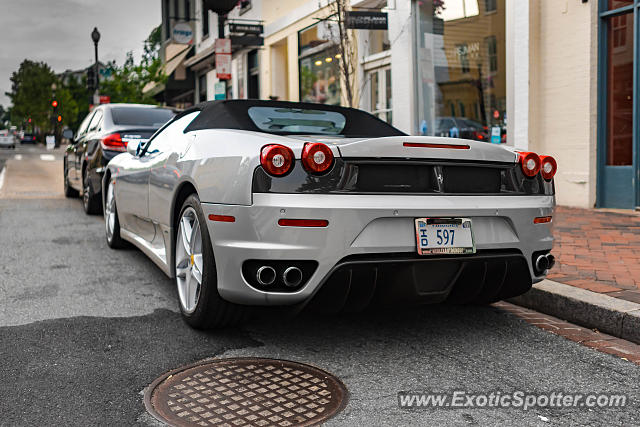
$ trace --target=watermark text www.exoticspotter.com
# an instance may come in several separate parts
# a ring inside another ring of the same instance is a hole
[[[555,391],[548,393],[533,393],[521,391],[507,392],[495,391],[488,393],[474,393],[459,390],[445,393],[415,392],[398,392],[398,404],[400,408],[406,409],[435,408],[463,409],[474,408],[515,408],[525,410],[537,408],[617,408],[626,406],[628,402],[627,395],[599,393],[568,393]]]

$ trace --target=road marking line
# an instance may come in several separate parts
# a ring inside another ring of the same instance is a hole
[[[0,169],[0,192],[2,188],[4,183],[5,172],[6,168],[4,166],[1,171]]]
[[[22,155],[20,154],[16,154],[14,157],[15,160],[22,160]]]
[[[51,154],[41,154],[40,157],[41,160],[46,161],[53,161],[55,160],[55,156]]]

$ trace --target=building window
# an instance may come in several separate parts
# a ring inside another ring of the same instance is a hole
[[[306,102],[314,102],[335,105],[340,105],[341,101],[339,61],[340,57],[335,43],[336,33],[332,23],[328,21],[323,21],[299,32],[299,54],[300,100]]]
[[[164,13],[163,19],[165,34],[165,38],[168,39],[171,37],[170,22],[170,1],[168,0],[164,0],[163,3],[163,15]]]
[[[490,36],[485,39],[487,48],[487,54],[489,65],[489,71],[493,73],[498,70],[498,61],[497,42],[495,36]]]
[[[209,35],[209,10],[206,8],[204,0],[202,2],[201,8],[202,14],[201,12],[202,28],[202,34],[203,38]]]
[[[181,2],[178,0],[173,0],[174,9],[173,16],[172,18],[175,20],[179,20],[180,18],[179,3]]]
[[[492,131],[501,133],[501,141],[506,141],[506,71],[499,65],[505,62],[505,0],[499,0],[480,2],[476,0],[413,1],[414,8],[416,43],[416,64],[420,77],[416,89],[417,94],[415,118],[410,131],[416,134],[440,135],[487,141]],[[496,12],[487,16],[486,11]]]
[[[185,7],[184,11],[185,11],[184,15],[184,19],[188,21],[191,20],[191,0],[185,0],[185,4],[184,7]]]
[[[203,102],[207,100],[207,74],[203,74],[199,76],[198,85],[198,89],[199,97],[198,95],[199,102]]]
[[[248,53],[247,58],[248,65],[247,70],[248,71],[247,78],[248,89],[247,92],[249,99],[260,99],[259,82],[259,71],[258,50],[253,50]]]
[[[393,119],[392,114],[391,68],[388,66],[367,71],[366,77],[369,90],[368,110],[377,117],[391,124]]]

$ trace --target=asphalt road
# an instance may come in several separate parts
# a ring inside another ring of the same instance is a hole
[[[170,369],[211,357],[249,356],[279,358],[312,364],[336,374],[349,388],[350,398],[345,410],[329,421],[328,425],[588,425],[595,424],[640,425],[640,367],[541,330],[494,307],[431,306],[388,312],[322,318],[307,313],[293,319],[272,315],[239,329],[205,332],[192,331],[179,316],[173,283],[137,249],[111,251],[105,243],[102,218],[83,214],[79,200],[63,199],[44,172],[22,193],[15,188],[21,184],[7,175],[0,196],[0,425],[157,425],[144,409],[142,391],[157,377]],[[628,395],[628,407],[613,409],[566,408],[562,409],[398,409],[398,391],[447,391],[465,390],[471,393],[502,391],[599,393],[606,392]],[[61,172],[60,153],[54,153],[54,160],[41,160],[39,153],[21,149],[22,159],[16,161],[14,153],[0,152],[0,166],[5,158],[13,169],[46,167],[41,162],[53,162]],[[39,190],[53,197],[33,197]]]

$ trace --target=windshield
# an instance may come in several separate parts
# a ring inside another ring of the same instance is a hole
[[[113,121],[115,125],[130,125],[150,127],[154,127],[158,128],[171,119],[175,115],[173,111],[168,109],[158,108],[134,107],[115,107],[111,109]]]
[[[345,126],[346,122],[345,116],[338,112],[299,108],[258,107],[258,106],[248,108],[248,113],[251,119],[260,130],[270,132],[316,134],[337,135],[341,133]]]

